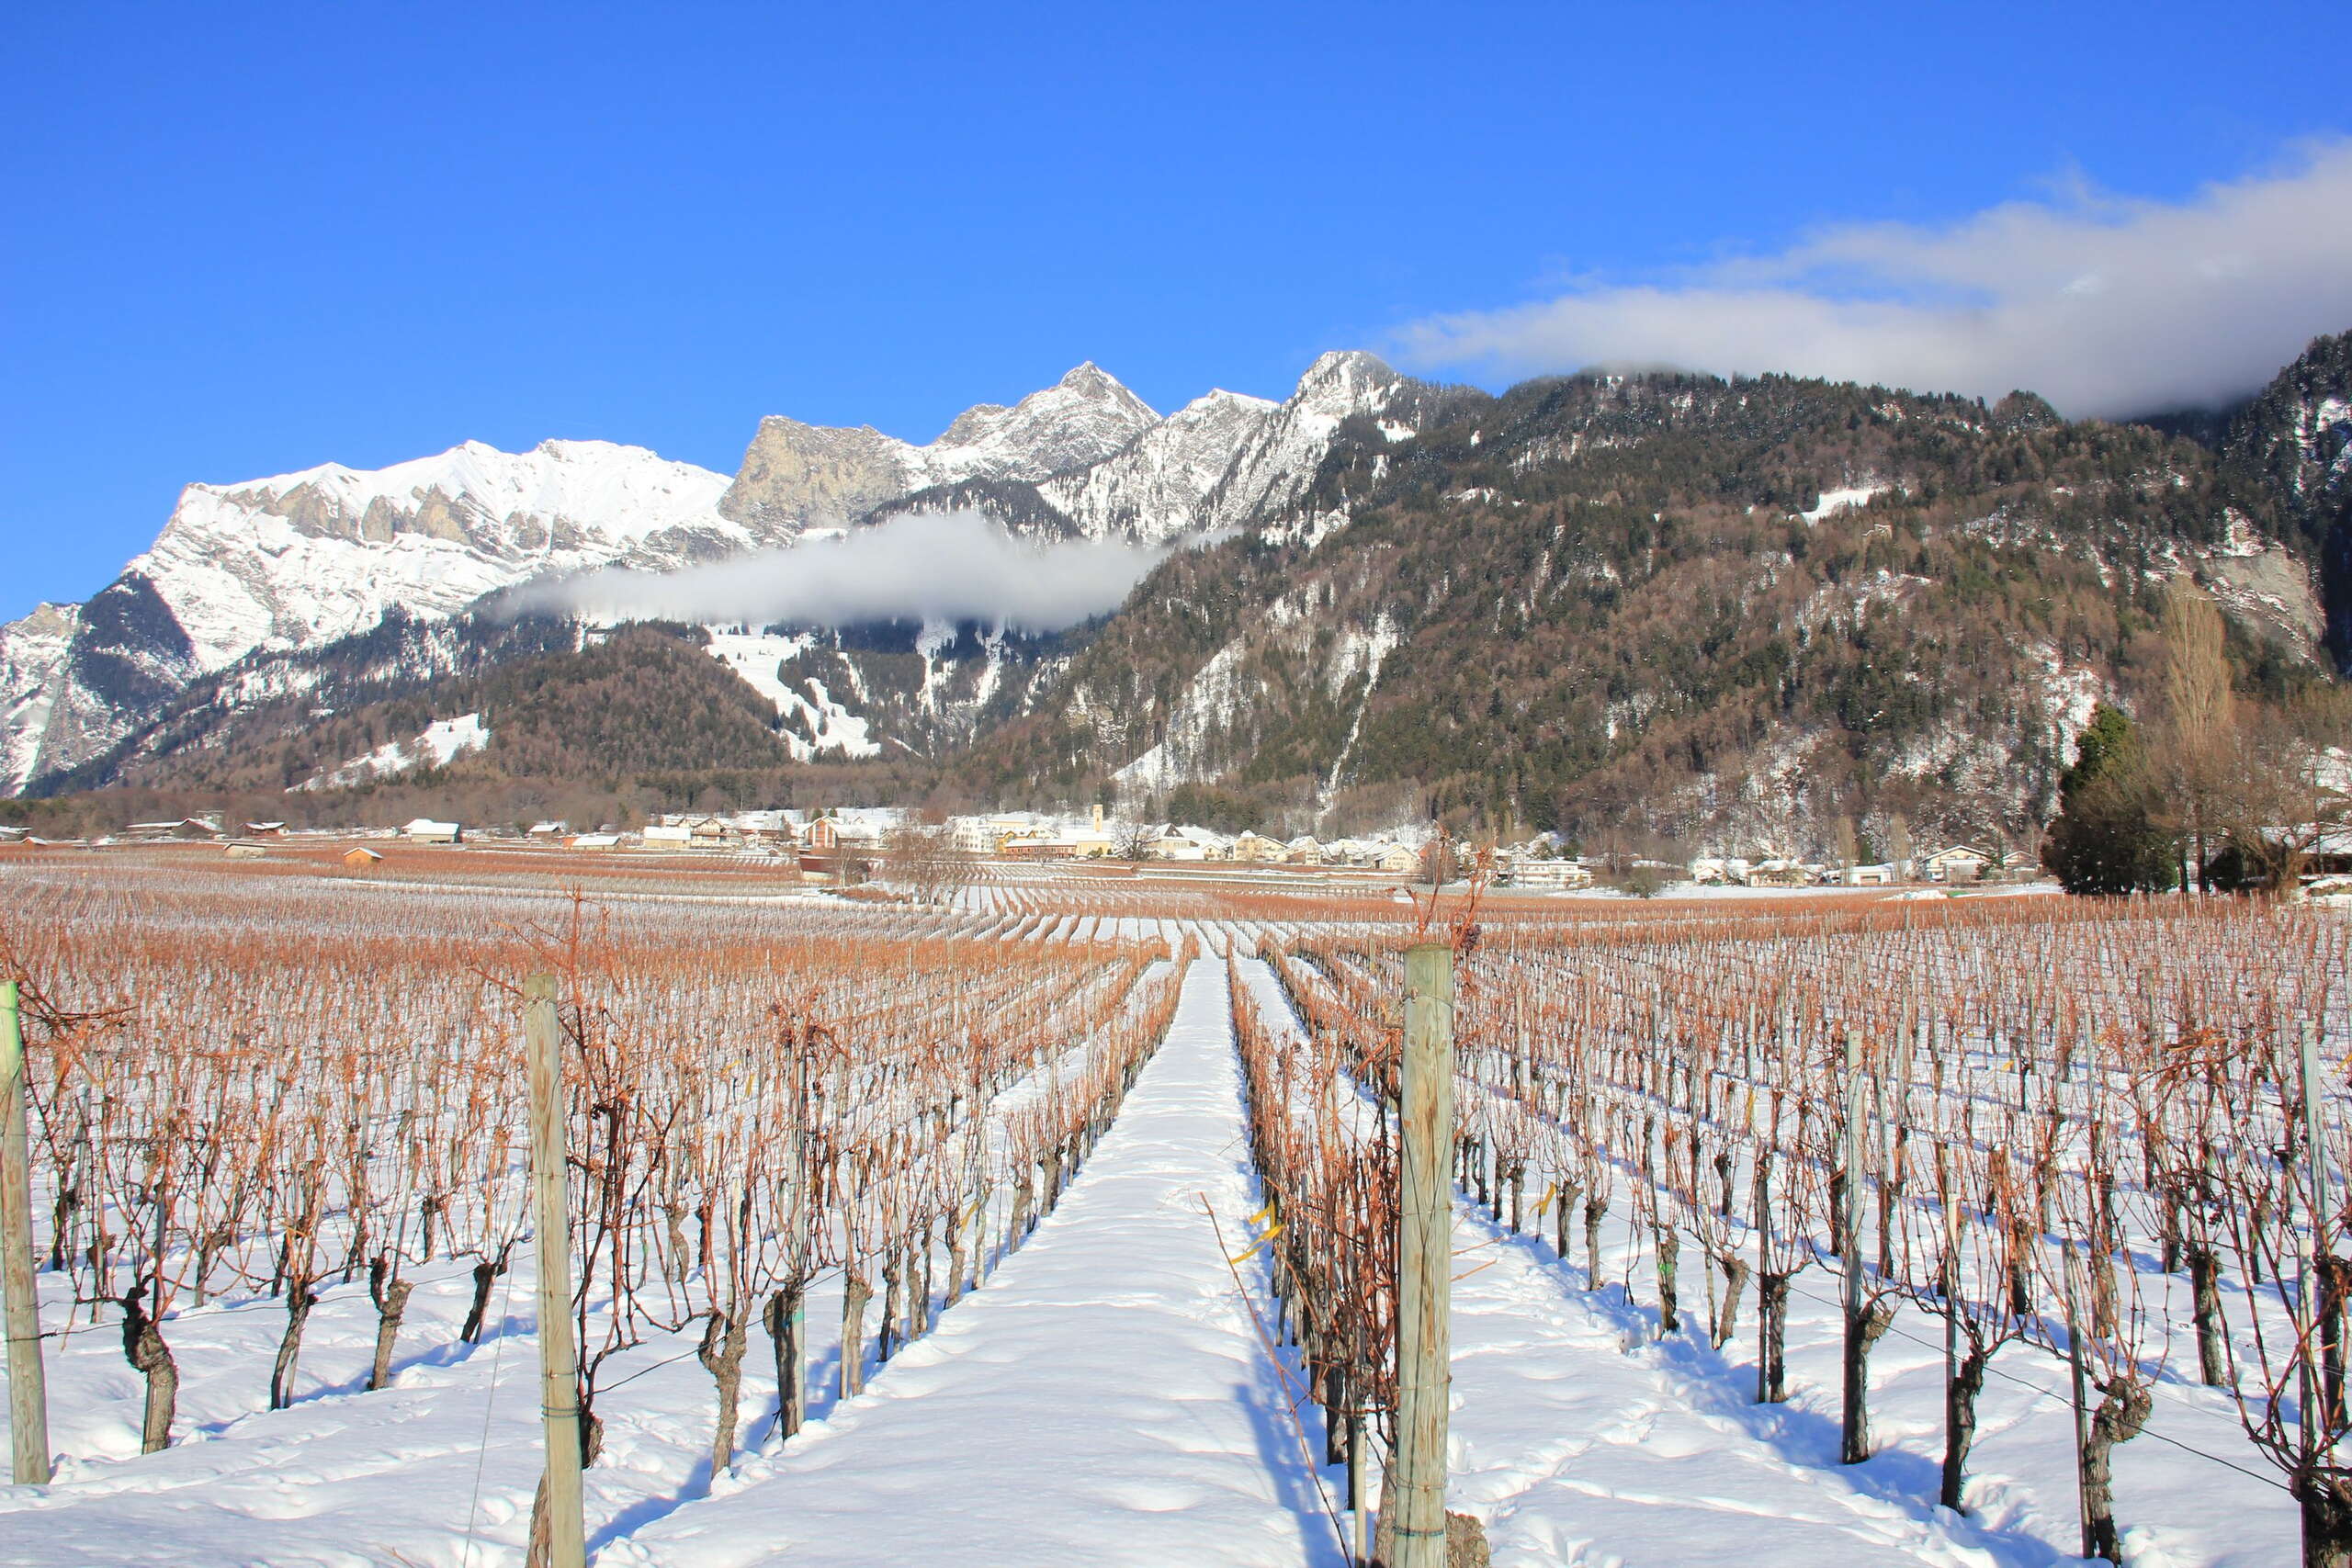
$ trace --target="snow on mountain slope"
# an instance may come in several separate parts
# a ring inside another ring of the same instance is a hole
[[[1350,417],[1385,412],[1408,380],[1372,355],[1354,350],[1324,354],[1309,368],[1292,395],[1245,440],[1209,502],[1204,524],[1212,528],[1241,527],[1266,521],[1300,496],[1310,483],[1341,423]]]
[[[1039,480],[1107,458],[1160,423],[1159,415],[1114,378],[1089,362],[1012,407],[978,404],[957,417],[935,442],[920,446],[872,430],[814,426],[779,414],[763,418],[746,453],[741,472],[718,504],[721,513],[741,523],[796,532],[813,523],[843,523],[913,491],[975,479]]]
[[[831,693],[825,681],[808,676],[795,682],[784,678],[779,666],[808,652],[819,640],[808,633],[730,632],[711,628],[707,650],[774,706],[785,722],[780,737],[795,760],[805,761],[828,751],[852,759],[878,754],[882,745],[873,738],[871,718],[854,712]],[[854,677],[854,666],[844,667]]]
[[[1070,516],[1088,538],[1124,536],[1149,543],[1160,543],[1199,527],[1203,503],[1232,466],[1237,454],[1278,413],[1281,403],[1215,389],[1142,434],[1124,449],[1085,469],[1057,476],[1038,486],[1045,498]]]
[[[428,617],[452,615],[484,595],[543,572],[578,570],[634,557],[689,558],[753,543],[751,532],[716,515],[727,478],[637,447],[591,441],[548,441],[526,454],[509,454],[473,441],[436,456],[366,472],[332,465],[234,486],[190,485],[154,545],[130,566],[150,581],[191,638],[200,670],[220,669],[255,648],[296,648],[364,630],[395,603]]]
[[[0,793],[15,793],[30,775],[65,678],[68,653],[79,621],[79,606],[43,604],[24,618],[0,627]]]
[[[1109,374],[1089,361],[1070,370],[1053,386],[1031,394],[1011,409],[979,404],[961,414],[932,446],[919,449],[931,483],[944,483],[975,476],[1035,480],[1102,461],[1162,423],[1159,414]]]
[[[314,776],[293,787],[300,791],[343,788],[402,775],[419,766],[446,767],[458,756],[486,748],[492,736],[478,712],[435,722],[410,740],[389,742],[365,756],[352,759],[332,772]]]

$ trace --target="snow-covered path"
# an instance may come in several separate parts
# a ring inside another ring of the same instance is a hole
[[[690,1504],[605,1551],[605,1564],[856,1564],[951,1562],[966,1567],[1122,1563],[1316,1564],[1340,1561],[1277,1382],[1202,1204],[1204,1196],[1236,1242],[1253,1204],[1222,962],[1204,958],[1192,964],[1170,1035],[1061,1205],[986,1284],[875,1377],[865,1398],[848,1402],[775,1455],[747,1461],[705,1501]]]

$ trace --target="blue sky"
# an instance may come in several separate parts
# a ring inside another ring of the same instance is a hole
[[[1091,357],[1165,410],[1215,386],[1280,396],[1318,350],[1369,345],[1424,372],[1489,383],[1600,357],[1800,358],[1834,337],[1826,367],[1880,374],[1880,343],[1927,330],[1877,314],[1815,320],[1817,296],[1973,312],[1889,373],[1999,378],[2018,352],[1968,343],[1985,295],[2039,288],[1983,268],[2119,228],[2161,248],[2176,209],[2251,241],[2256,296],[2289,303],[2213,329],[2245,356],[2352,321],[2304,278],[2352,276],[2297,217],[2330,194],[2352,118],[2339,73],[2315,66],[2341,33],[2340,6],[2283,4],[2220,26],[2209,6],[14,6],[0,53],[0,126],[11,242],[1,250],[0,617],[95,591],[155,534],[183,482],[236,480],[331,460],[371,468],[474,438],[514,449],[552,435],[609,437],[727,470],[765,412],[928,439],[971,401],[1008,401]],[[2184,310],[2119,290],[2104,343],[2145,314]],[[1986,214],[2025,202],[2027,241]],[[2021,367],[2064,381],[2074,349]],[[2200,197],[2215,182],[2238,182],[2251,208]],[[2305,250],[2266,278],[2272,240]],[[2001,340],[2047,339],[2030,311]],[[2096,265],[2068,297],[2107,288]]]

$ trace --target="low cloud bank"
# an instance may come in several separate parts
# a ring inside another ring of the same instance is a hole
[[[982,621],[1037,633],[1057,630],[1116,607],[1167,551],[1112,540],[1024,544],[978,513],[956,512],[904,515],[833,538],[822,538],[667,573],[607,569],[524,591],[517,607],[618,620],[667,619],[689,622],[794,623],[833,626],[888,620]]]
[[[1833,225],[1781,254],[1724,262],[1658,284],[1592,286],[1517,308],[1433,316],[1401,333],[1398,356],[1419,367],[1484,367],[1513,376],[1611,365],[1670,365],[1718,374],[1782,372],[1994,398],[2016,387],[2041,392],[2068,415],[2109,417],[2222,403],[2257,389],[2313,336],[2352,329],[2352,140],[2308,144],[2284,171],[2206,186],[2179,203],[2119,197],[2079,187],[2054,200],[2006,203],[1945,227],[1890,222]]]

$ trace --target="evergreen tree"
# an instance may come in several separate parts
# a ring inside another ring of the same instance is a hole
[[[2080,737],[2077,760],[2061,779],[2061,812],[2050,826],[2042,858],[2070,894],[2115,895],[2171,889],[2177,880],[2177,854],[2159,816],[2161,800],[2143,739],[2132,719],[2119,709],[2101,705]]]

